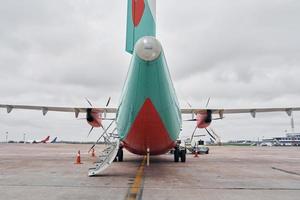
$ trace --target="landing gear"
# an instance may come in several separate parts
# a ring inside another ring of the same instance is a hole
[[[180,152],[178,147],[175,147],[174,154],[174,162],[179,162]]]
[[[181,162],[186,162],[186,151],[187,150],[183,149],[181,150],[180,151],[180,156]]]
[[[186,150],[184,149],[179,149],[179,147],[175,147],[174,154],[174,162],[179,162],[179,157],[181,161],[181,162],[185,162],[186,160]]]
[[[186,162],[186,148],[182,146],[180,146],[181,142],[181,140],[177,140],[176,145],[174,149],[174,162],[179,162],[179,157],[181,161],[182,162]]]
[[[186,162],[186,149],[182,147],[176,146],[174,150],[174,162],[179,162],[179,158],[181,161],[182,162]]]
[[[123,147],[119,147],[119,149],[116,157],[114,161],[123,162]]]

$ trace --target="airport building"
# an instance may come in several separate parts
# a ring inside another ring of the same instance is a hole
[[[284,146],[300,146],[300,133],[288,133],[287,132],[286,137],[275,137],[271,139],[263,139],[262,144],[266,143],[264,144],[270,143],[271,145]]]

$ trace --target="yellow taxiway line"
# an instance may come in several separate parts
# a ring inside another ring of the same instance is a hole
[[[140,166],[137,171],[134,181],[134,182],[130,188],[126,198],[128,200],[133,200],[138,199],[139,193],[143,182],[144,168],[146,162],[146,158],[148,158],[145,156]]]

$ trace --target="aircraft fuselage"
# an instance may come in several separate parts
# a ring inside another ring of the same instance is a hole
[[[117,115],[117,127],[118,133],[126,149],[133,153],[141,155],[145,155],[149,149],[151,155],[156,155],[163,154],[173,148],[180,132],[182,123],[181,114],[178,102],[166,61],[163,50],[158,40],[153,37],[143,37],[136,43],[129,70],[125,84],[122,92],[122,96]]]

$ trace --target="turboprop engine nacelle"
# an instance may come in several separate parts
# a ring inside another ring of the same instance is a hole
[[[93,127],[101,127],[102,125],[102,119],[101,114],[102,114],[100,110],[95,109],[91,108],[88,108],[86,114],[86,118],[88,123]]]
[[[198,128],[206,128],[211,124],[212,120],[212,112],[211,110],[207,110],[206,113],[198,113],[196,117],[197,125]]]

